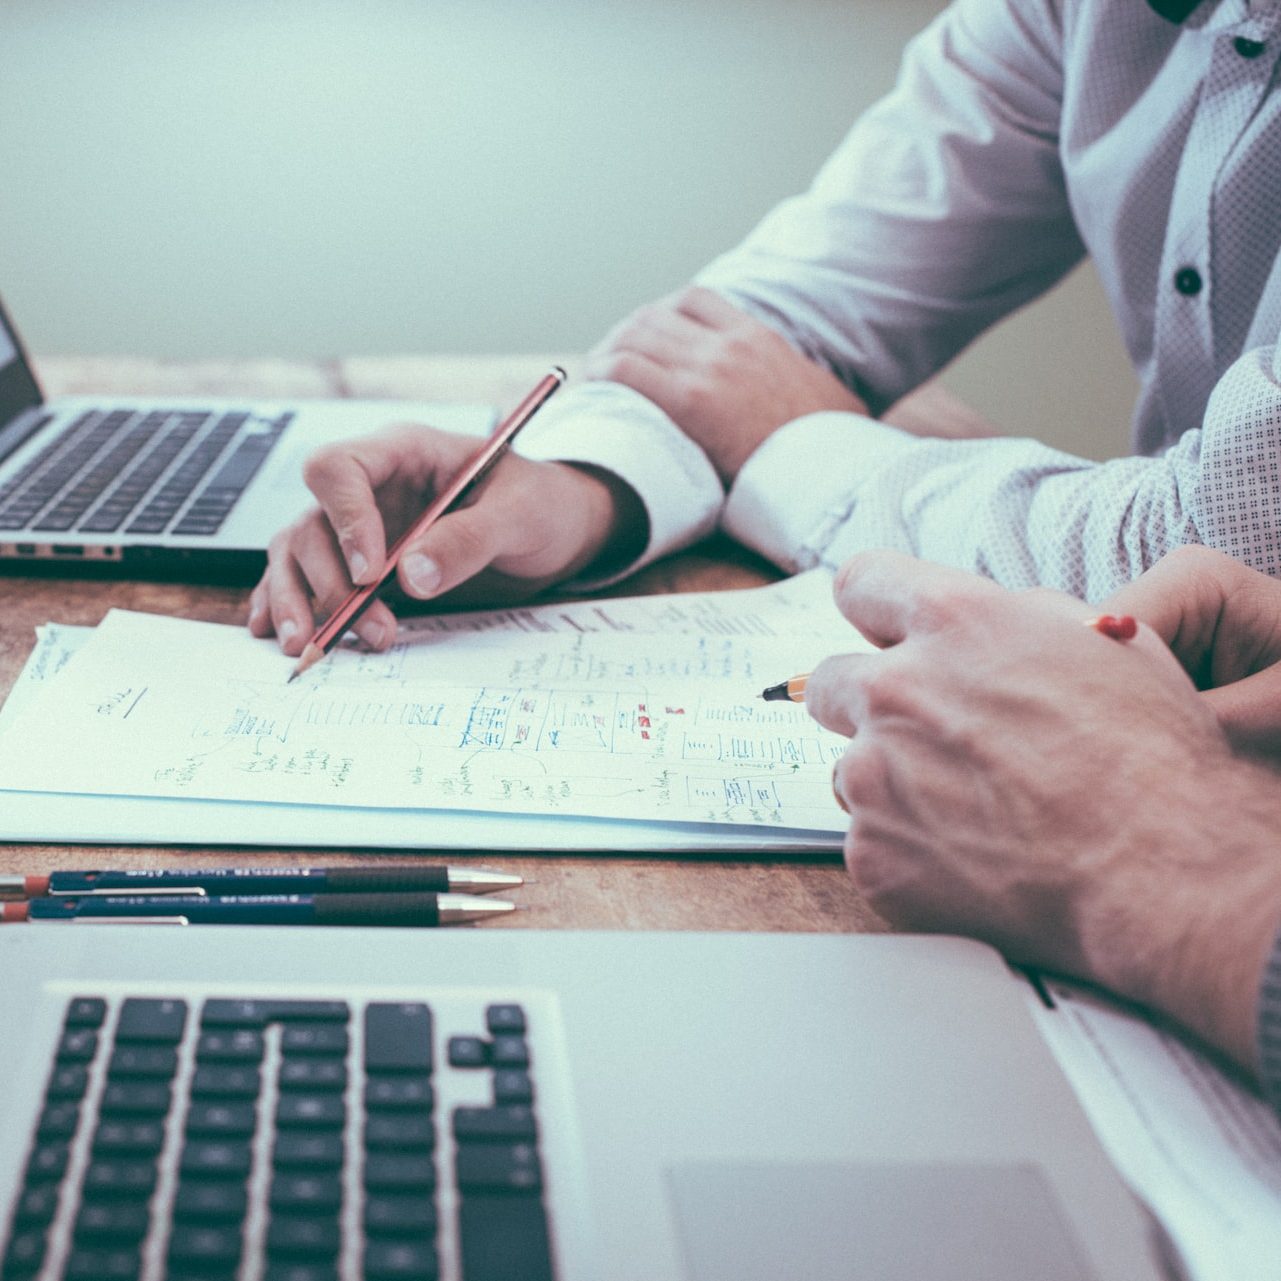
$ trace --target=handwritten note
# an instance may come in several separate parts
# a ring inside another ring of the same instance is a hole
[[[830,796],[830,769],[845,743],[816,726],[801,707],[757,701],[759,687],[832,649],[832,643],[765,636],[626,636],[581,631],[523,634],[434,631],[416,634],[384,656],[344,650],[291,686],[284,683],[291,661],[239,629],[124,613],[111,614],[49,690],[7,721],[0,742],[0,775],[11,789],[384,808],[439,809],[765,826],[837,833],[845,821]]]

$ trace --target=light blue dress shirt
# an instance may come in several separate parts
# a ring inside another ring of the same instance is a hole
[[[746,463],[727,499],[704,457],[653,404],[614,384],[588,385],[569,393],[527,435],[525,453],[605,466],[635,487],[651,518],[645,561],[690,542],[719,522],[788,571],[839,562],[858,548],[889,546],[986,574],[1010,586],[1050,585],[1096,600],[1182,544],[1205,542],[1272,574],[1281,574],[1281,262],[1281,93],[1270,92],[1281,54],[1281,5],[1204,0],[1181,25],[1165,20],[1140,0],[958,0],[909,46],[895,90],[860,119],[806,193],[780,205],[742,244],[703,271],[698,280],[770,323],[856,388],[876,414],[938,371],[985,328],[1052,286],[1088,251],[1096,264],[1142,386],[1132,422],[1134,456],[1098,464],[1042,446],[1031,421],[1025,438],[959,442],[918,438],[855,414],[814,415],[783,427]]]

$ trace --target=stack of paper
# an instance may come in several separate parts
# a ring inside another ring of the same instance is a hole
[[[440,848],[813,850],[839,847],[845,820],[833,801],[829,776],[845,741],[819,728],[799,705],[761,702],[760,688],[809,668],[828,653],[868,648],[833,608],[827,576],[815,573],[752,591],[628,599],[429,618],[403,628],[399,644],[381,656],[348,645],[289,685],[292,661],[241,629],[117,610],[92,631],[47,625],[0,718],[0,839],[19,840]]]

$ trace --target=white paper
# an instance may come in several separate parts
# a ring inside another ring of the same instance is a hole
[[[748,853],[829,851],[839,848],[840,833],[697,823],[670,823],[446,811],[380,809],[373,818],[365,811],[329,805],[248,805],[192,798],[162,799],[0,790],[0,837],[13,840],[335,846],[402,848],[642,851],[734,850]],[[763,589],[551,605],[413,620],[403,628],[407,639],[461,631],[472,634],[468,646],[475,647],[481,632],[580,634],[589,631],[639,634],[658,627],[704,637],[793,637],[760,683],[770,683],[809,664],[807,655],[865,647],[831,603],[830,577],[817,571]],[[0,713],[0,733],[90,634],[90,630],[54,625],[47,628]],[[658,658],[646,638],[646,662]]]
[[[800,705],[760,701],[758,691],[795,649],[790,642],[691,637],[564,635],[425,635],[379,656],[344,650],[291,684],[285,680],[294,662],[241,628],[114,611],[40,700],[21,710],[0,741],[0,779],[20,790],[391,808],[417,808],[734,824],[840,831],[846,821],[832,798],[829,776],[845,740],[819,728]],[[763,644],[772,650],[762,664],[756,648]]]
[[[1183,1039],[1089,992],[1055,983],[1047,985],[1057,1007],[1051,1011],[1036,1003],[1037,1020],[1105,1148],[1125,1181],[1161,1222],[1178,1251],[1188,1275],[1196,1281],[1274,1281],[1281,1273],[1281,1122],[1260,1097]]]

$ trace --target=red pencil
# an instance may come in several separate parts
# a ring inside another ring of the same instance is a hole
[[[394,574],[406,547],[419,538],[489,471],[518,433],[566,379],[565,370],[554,366],[500,425],[389,550],[383,574],[376,582],[354,588],[312,636],[287,680],[292,680],[327,655],[373,601],[377,593]]]

